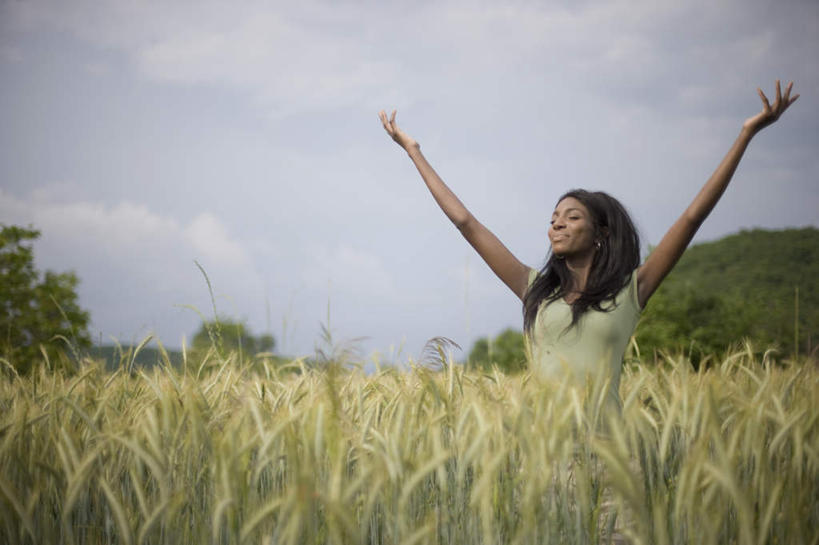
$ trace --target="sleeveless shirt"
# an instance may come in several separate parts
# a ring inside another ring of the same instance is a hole
[[[620,375],[624,353],[639,320],[641,311],[638,299],[636,269],[632,274],[627,285],[616,295],[613,307],[611,302],[601,304],[602,308],[612,310],[605,312],[591,309],[584,313],[575,325],[569,328],[572,319],[571,306],[560,298],[548,305],[541,304],[531,332],[531,336],[527,335],[532,373],[540,379],[563,381],[567,379],[570,384],[583,385],[587,379],[609,381],[609,398],[620,406],[619,391]],[[530,268],[529,285],[536,279],[538,271]]]

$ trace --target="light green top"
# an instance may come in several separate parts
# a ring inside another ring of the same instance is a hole
[[[609,381],[609,394],[619,403],[619,385],[623,356],[640,317],[640,310],[637,291],[637,275],[634,271],[629,282],[616,296],[614,309],[608,312],[590,310],[583,314],[576,325],[567,329],[572,320],[571,306],[561,298],[548,305],[540,305],[532,330],[532,336],[528,340],[533,374],[542,379],[560,381],[566,380],[577,385],[585,384],[587,378]],[[536,279],[538,271],[530,269],[529,286]]]

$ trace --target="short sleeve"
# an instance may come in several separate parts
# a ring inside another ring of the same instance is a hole
[[[637,269],[635,269],[632,274],[629,284],[629,297],[638,315],[642,313],[639,302],[639,296],[637,282],[638,278]]]
[[[528,280],[527,284],[527,288],[532,285],[532,284],[537,277],[538,273],[539,272],[535,269],[531,269],[530,267],[529,272]]]

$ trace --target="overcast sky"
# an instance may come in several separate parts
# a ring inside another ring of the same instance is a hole
[[[436,206],[408,158],[384,133],[376,112],[396,108],[400,125],[418,140],[431,163],[472,212],[525,263],[540,268],[547,253],[546,224],[558,196],[573,187],[606,190],[621,199],[636,220],[644,245],[656,244],[730,148],[744,119],[760,111],[758,85],[771,96],[775,79],[792,80],[801,97],[781,120],[753,140],[727,192],[696,238],[701,242],[752,227],[777,228],[819,225],[819,62],[819,4],[815,1],[695,0],[520,2],[282,2],[2,0],[0,12],[0,223],[33,225],[43,232],[35,247],[38,267],[78,273],[80,304],[91,312],[95,340],[131,342],[153,332],[171,348],[190,338],[201,320],[191,306],[208,316],[214,314],[206,282],[195,261],[208,272],[218,313],[246,320],[255,334],[271,330],[283,354],[310,354],[328,317],[336,339],[367,337],[360,345],[365,355],[377,350],[385,360],[418,355],[426,339],[446,335],[468,350],[475,338],[522,325],[520,301],[493,275]]]

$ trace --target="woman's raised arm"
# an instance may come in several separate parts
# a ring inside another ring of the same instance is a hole
[[[685,211],[669,230],[638,271],[638,294],[640,306],[644,306],[647,301],[676,263],[692,239],[697,230],[721,197],[732,177],[746,148],[755,134],[778,119],[781,115],[800,95],[789,96],[794,82],[790,82],[782,96],[779,80],[776,80],[776,99],[771,106],[761,89],[757,89],[764,106],[762,112],[746,120],[735,142],[715,171]]]
[[[499,278],[522,300],[527,288],[529,268],[519,261],[503,244],[500,240],[476,219],[447,186],[424,157],[417,142],[397,126],[395,119],[395,110],[390,117],[382,110],[379,116],[386,131],[408,154],[418,170],[432,195],[442,210]]]

